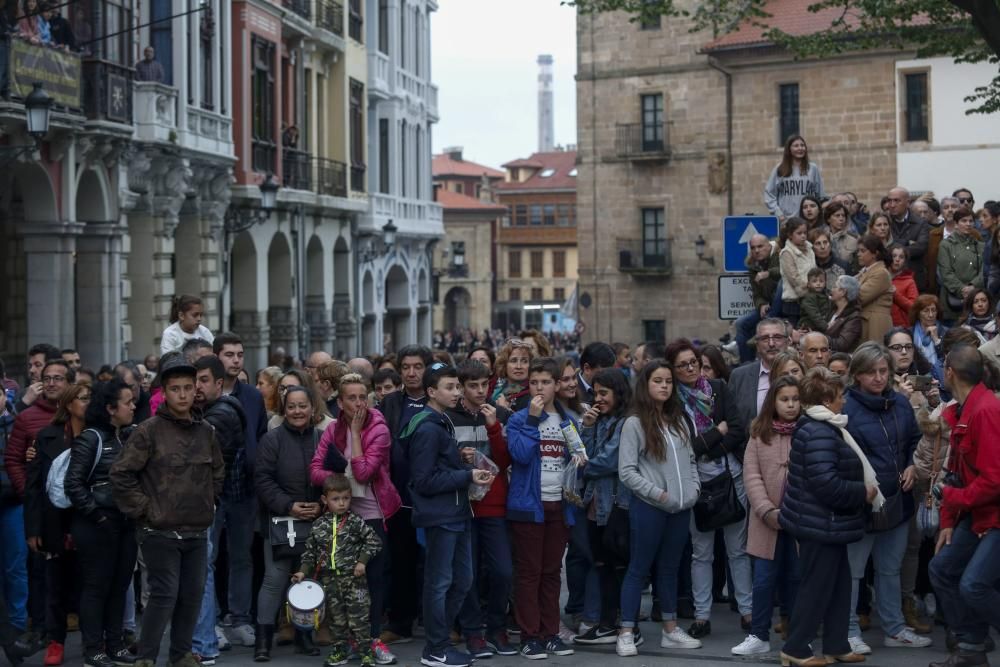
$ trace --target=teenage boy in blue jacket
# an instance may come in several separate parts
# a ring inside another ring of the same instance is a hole
[[[521,656],[530,659],[543,659],[550,655],[571,655],[574,651],[559,639],[559,598],[561,582],[561,565],[573,520],[572,505],[564,501],[562,481],[565,468],[574,456],[581,463],[586,461],[586,455],[578,435],[578,426],[556,400],[556,380],[560,374],[560,367],[552,358],[539,358],[532,361],[529,372],[530,405],[510,416],[507,426],[508,447],[512,461],[507,510],[513,537],[515,572],[515,617],[521,629]]]
[[[452,423],[444,412],[455,407],[462,393],[456,368],[442,363],[434,363],[423,374],[423,386],[427,396],[426,407],[412,418],[400,438],[406,445],[410,466],[410,488],[413,506],[412,520],[414,526],[425,533],[425,560],[423,594],[423,615],[426,638],[421,663],[429,667],[468,667],[472,661],[471,655],[450,646],[449,635],[473,580],[471,540],[471,508],[467,489],[473,484],[486,485],[493,480],[492,474],[463,463]]]

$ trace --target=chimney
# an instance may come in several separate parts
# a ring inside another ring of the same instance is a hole
[[[463,146],[453,146],[451,147],[447,147],[443,149],[443,152],[452,160],[460,162],[463,161]]]
[[[537,62],[539,66],[538,83],[538,152],[548,152],[553,149],[554,139],[553,92],[553,79],[552,66],[554,61],[551,55],[544,54],[538,56]]]

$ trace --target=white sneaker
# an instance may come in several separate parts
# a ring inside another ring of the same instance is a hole
[[[254,627],[248,624],[239,624],[229,628],[227,634],[232,643],[236,645],[248,647],[254,647],[256,640],[255,631]]]
[[[637,655],[637,649],[635,643],[634,634],[631,632],[618,634],[616,644],[616,652],[619,657],[629,657]]]
[[[870,655],[872,651],[871,647],[865,643],[861,637],[847,637],[853,653],[861,655]]]
[[[932,638],[918,635],[911,629],[906,627],[895,636],[891,636],[887,635],[884,640],[884,646],[892,648],[922,648],[932,646]]]
[[[216,625],[215,628],[215,632],[217,640],[218,648],[221,651],[231,650],[231,643],[226,635],[223,627]]]
[[[769,642],[763,641],[754,635],[750,634],[746,638],[742,643],[730,650],[733,655],[744,656],[763,654],[769,653],[771,649]]]
[[[692,637],[678,626],[672,631],[668,633],[665,629],[661,633],[661,648],[692,649],[697,649],[702,647],[702,642]]]

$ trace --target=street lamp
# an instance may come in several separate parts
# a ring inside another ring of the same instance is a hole
[[[366,243],[366,247],[358,254],[359,258],[362,263],[366,263],[389,254],[396,242],[396,236],[399,229],[390,218],[386,224],[382,226],[382,242],[380,247],[377,246],[377,242],[374,237],[369,236]]]
[[[453,245],[453,258],[452,262],[455,267],[462,267],[465,263],[465,246],[464,242],[458,242]]]
[[[42,82],[34,82],[32,92],[25,98],[26,124],[28,133],[33,139],[32,143],[24,145],[18,145],[0,146],[0,155],[3,159],[0,164],[6,165],[24,155],[40,148],[43,139],[49,131],[52,99],[44,90]]]
[[[695,242],[695,249],[696,255],[699,261],[707,262],[710,266],[715,266],[715,261],[713,256],[705,257],[705,251],[707,243],[703,236],[699,234]]]
[[[395,244],[396,236],[398,229],[391,219],[382,227],[384,242],[388,250]]]
[[[255,225],[266,221],[269,217],[271,212],[276,208],[279,186],[273,175],[269,173],[259,187],[261,196],[259,207],[230,205],[226,212],[224,220],[225,231],[230,234],[236,234],[249,229]]]

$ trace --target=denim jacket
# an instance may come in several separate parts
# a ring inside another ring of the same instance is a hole
[[[583,498],[586,508],[593,501],[597,526],[606,526],[613,505],[628,510],[632,492],[619,481],[619,471],[618,458],[621,432],[625,421],[624,417],[611,417],[601,416],[592,427],[583,427],[581,434],[589,460],[583,471],[585,482]]]

